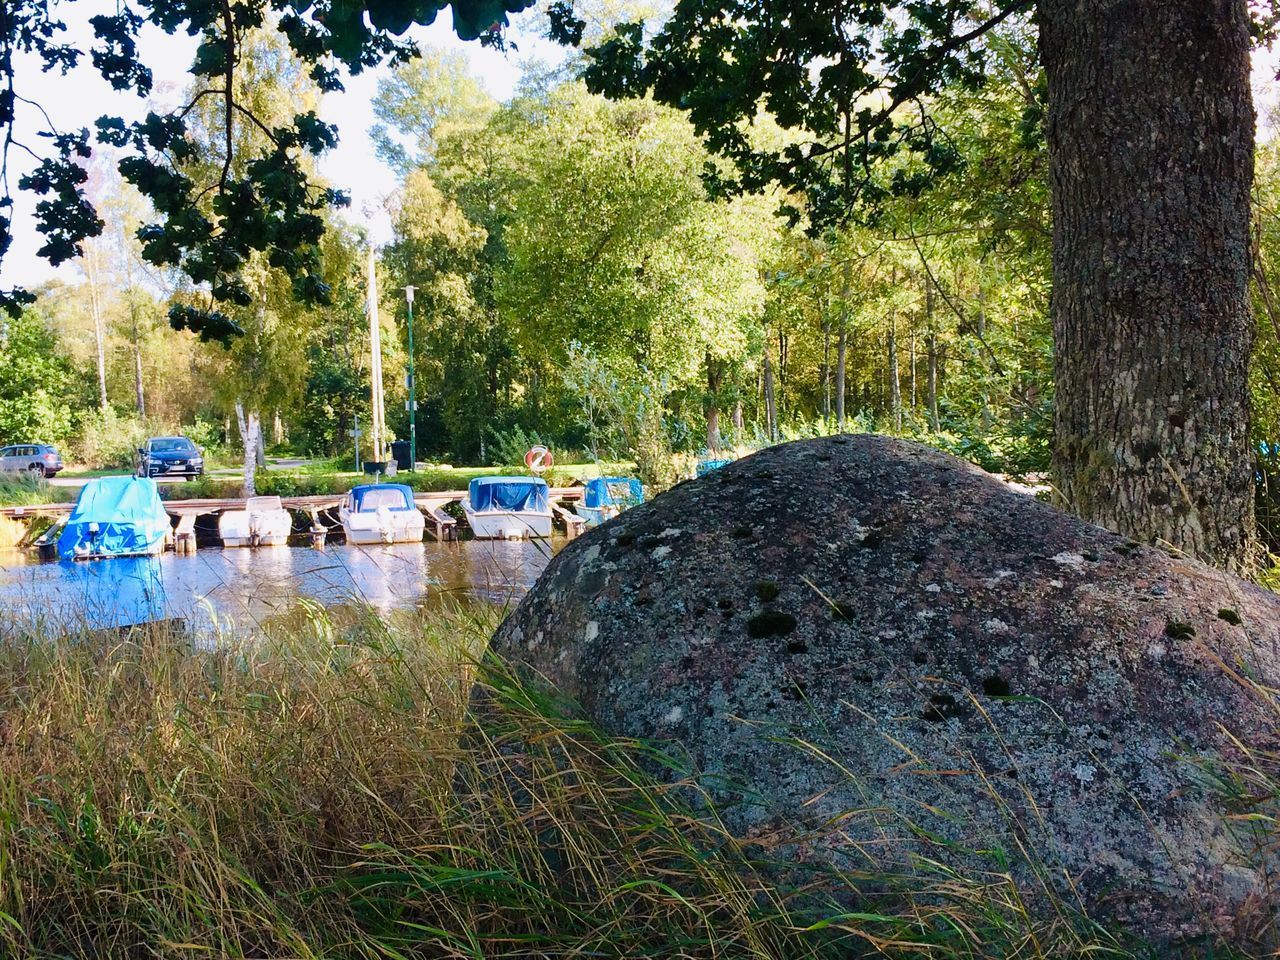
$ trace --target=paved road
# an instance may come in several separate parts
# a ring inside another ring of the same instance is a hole
[[[267,458],[266,470],[283,470],[294,469],[314,462],[308,459],[296,458]],[[84,486],[91,478],[58,476],[48,480],[49,486],[77,489]],[[242,474],[242,470],[235,468],[223,468],[208,471],[207,476],[217,479],[238,479]],[[186,482],[185,478],[175,477],[156,477],[156,483],[163,485],[180,485]],[[129,475],[128,471],[121,470],[118,475]]]

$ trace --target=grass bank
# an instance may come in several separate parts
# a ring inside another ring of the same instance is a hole
[[[469,696],[494,614],[464,612],[388,622],[359,611],[328,612],[306,603],[249,640],[212,646],[167,625],[49,640],[11,635],[0,647],[0,953],[14,957],[534,958],[587,957],[779,958],[928,957],[1135,957],[1116,940],[1067,912],[1040,920],[1001,877],[965,878],[946,871],[870,908],[839,907],[810,889],[781,886],[766,846],[742,846],[687,804],[700,796],[692,784],[657,785],[638,761],[659,756],[646,744],[604,738],[489,663],[479,676],[489,706],[469,716]]]

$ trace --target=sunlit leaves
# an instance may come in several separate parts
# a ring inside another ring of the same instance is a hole
[[[807,217],[815,230],[852,216],[859,206],[873,206],[896,190],[917,194],[925,185],[920,174],[884,181],[876,179],[876,166],[906,150],[917,154],[940,174],[954,164],[954,153],[936,142],[936,131],[916,109],[918,101],[946,85],[977,86],[986,74],[986,50],[972,40],[1013,14],[1031,9],[1031,0],[999,0],[978,10],[970,0],[822,0],[780,4],[758,0],[681,0],[654,39],[646,45],[639,24],[618,29],[616,36],[591,50],[586,77],[590,89],[615,97],[651,94],[661,102],[684,109],[710,149],[733,162],[735,173],[717,169],[708,181],[716,192],[760,191],[773,183],[807,197]],[[749,133],[762,108],[792,136],[790,143],[762,147]],[[567,7],[555,10],[556,36],[564,42],[575,42],[575,18]]]
[[[120,173],[152,203],[160,218],[140,231],[144,256],[156,265],[178,267],[216,299],[245,304],[249,287],[240,276],[251,254],[260,253],[286,274],[294,294],[308,302],[324,302],[329,290],[321,278],[318,244],[324,232],[323,211],[346,200],[342,193],[314,182],[305,160],[335,146],[338,134],[312,111],[299,112],[290,123],[264,123],[252,107],[226,96],[244,62],[241,46],[252,31],[275,26],[321,91],[341,88],[338,63],[355,72],[387,60],[402,61],[416,54],[416,46],[401,37],[411,25],[432,23],[448,3],[436,0],[149,0],[136,8],[123,4],[88,19],[95,35],[90,54],[95,68],[115,89],[148,95],[153,74],[139,56],[137,34],[148,22],[171,34],[180,31],[200,39],[190,73],[197,81],[195,99],[186,107],[127,125],[118,117],[102,117],[97,124],[98,141],[125,151]],[[101,232],[101,222],[83,194],[85,178],[81,165],[88,151],[88,135],[48,132],[55,148],[19,186],[38,194],[37,222],[47,241],[39,252],[56,264],[78,256],[81,242]],[[14,50],[36,53],[47,69],[68,69],[86,51],[58,40],[64,27],[50,15],[52,0],[5,0],[0,26],[0,128],[11,129],[16,119]],[[220,169],[196,162],[205,159],[189,125],[206,98],[224,96],[223,120],[230,143],[235,125],[258,126],[263,134],[249,156],[224,157]],[[532,0],[454,0],[455,30],[465,39],[490,36]],[[186,311],[173,321],[219,339],[234,332],[211,312],[199,323]],[[11,239],[8,196],[0,197],[0,256]],[[0,294],[0,306],[14,311],[26,297],[19,290]]]

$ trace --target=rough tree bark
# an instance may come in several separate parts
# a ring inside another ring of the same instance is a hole
[[[1053,316],[1057,383],[1055,470],[1060,497],[1080,516],[1144,541],[1161,541],[1225,567],[1244,565],[1253,522],[1246,376],[1253,336],[1248,297],[1250,196],[1255,126],[1251,90],[1247,0],[1040,0],[1041,54],[1049,81],[1047,128],[1054,227]]]

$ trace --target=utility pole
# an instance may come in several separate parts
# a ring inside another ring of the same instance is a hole
[[[408,312],[407,326],[408,370],[407,377],[408,399],[407,403],[409,415],[410,435],[409,443],[410,449],[410,472],[416,471],[416,388],[414,358],[414,335],[413,308],[415,287],[411,285],[405,287]]]

